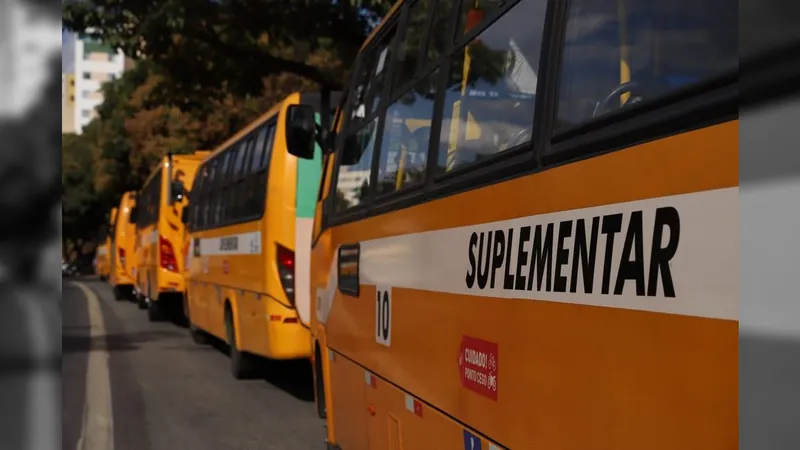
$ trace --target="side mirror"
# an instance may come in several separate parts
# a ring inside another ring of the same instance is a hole
[[[131,209],[129,216],[129,223],[134,224],[137,222],[138,210],[137,206],[133,206]]]
[[[181,216],[181,221],[184,225],[188,224],[189,214],[189,209],[190,208],[186,207],[182,209]]]
[[[171,184],[170,194],[171,194],[170,204],[172,204],[180,201],[184,199],[186,192],[183,183],[173,180]]]
[[[288,106],[286,116],[285,129],[288,152],[294,156],[303,159],[313,159],[315,148],[315,135],[316,125],[314,108],[308,105],[301,105],[297,104]]]

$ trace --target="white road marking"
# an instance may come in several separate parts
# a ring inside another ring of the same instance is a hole
[[[91,348],[88,355],[86,377],[86,397],[81,435],[78,443],[77,450],[113,450],[114,446],[113,420],[112,411],[110,376],[108,360],[108,354],[105,348]],[[82,290],[87,299],[87,307],[90,325],[90,339],[95,342],[105,338],[105,326],[100,305],[100,300],[92,290],[82,283],[74,282],[73,284]]]

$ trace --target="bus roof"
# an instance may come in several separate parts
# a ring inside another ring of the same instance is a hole
[[[294,92],[275,104],[267,111],[254,120],[249,123],[243,128],[236,132],[216,147],[211,153],[210,157],[220,152],[229,147],[230,144],[235,142],[252,131],[277,114],[285,103],[294,101],[294,103],[299,103],[300,92]]]
[[[213,152],[206,150],[198,150],[194,152],[189,154],[174,154],[172,159],[179,160],[194,160],[201,161],[205,159],[208,155]],[[168,156],[165,156],[162,161],[166,162],[168,160]]]
[[[224,150],[232,144],[251,132],[279,113],[282,107],[286,104],[306,104],[314,107],[318,113],[321,109],[321,94],[318,92],[293,92],[272,106],[269,110],[262,114],[225,140],[212,151],[208,152],[211,154],[206,156],[209,157]],[[337,105],[342,93],[338,91],[331,91],[330,96],[330,101],[331,105]]]
[[[188,154],[177,154],[173,155],[173,159],[177,160],[178,164],[182,160],[197,161],[201,162],[207,158],[211,151],[205,150],[197,150]],[[146,186],[155,176],[158,172],[164,168],[169,158],[167,154],[160,159],[158,164],[153,168],[151,172],[142,184],[142,187]]]

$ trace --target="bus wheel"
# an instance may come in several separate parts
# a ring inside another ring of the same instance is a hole
[[[114,298],[117,301],[121,301],[124,297],[121,291],[120,287],[115,285],[112,289]]]
[[[157,301],[150,300],[147,304],[147,310],[148,320],[151,322],[156,322],[162,320],[162,312],[160,306]]]
[[[242,352],[238,349],[236,344],[234,322],[230,308],[226,308],[225,318],[226,334],[229,350],[231,368],[231,372],[234,378],[238,380],[247,379],[254,375],[254,362],[252,356]]]

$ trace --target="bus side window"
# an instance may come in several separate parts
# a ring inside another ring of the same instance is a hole
[[[351,159],[351,164],[345,165],[342,161],[344,157],[338,159],[338,170],[334,203],[335,212],[342,212],[362,204],[369,195],[371,169],[379,118],[377,116],[361,128],[346,136],[341,152]]]
[[[246,145],[246,137],[243,138],[226,151],[227,154],[230,154],[225,175],[223,193],[220,208],[220,223],[224,223],[229,222],[234,219],[235,202],[236,200],[235,192],[236,170],[237,165],[245,153]]]
[[[256,144],[255,155],[252,160],[252,171],[250,183],[252,195],[249,196],[246,208],[248,212],[248,216],[258,216],[263,214],[263,209],[265,205],[269,166],[275,134],[276,122],[273,120],[265,124],[259,133]]]
[[[439,68],[410,88],[407,92],[388,107],[381,142],[377,192],[382,193],[393,192],[412,185],[419,185],[424,182],[427,164],[428,147],[437,85],[439,77]]]
[[[343,212],[363,204],[369,194],[374,150],[380,122],[379,112],[385,83],[392,81],[387,73],[392,64],[392,48],[396,31],[396,25],[387,25],[387,31],[364,52],[365,58],[360,69],[362,80],[366,85],[359,84],[354,91],[356,98],[352,100],[350,119],[344,125],[341,137],[343,140],[339,154],[336,158],[337,166],[336,188],[334,202],[334,212]]]
[[[205,183],[202,203],[201,224],[203,230],[212,226],[212,216],[213,212],[212,207],[213,206],[212,201],[215,195],[217,188],[218,175],[217,175],[220,158],[219,156],[215,156],[212,160],[209,161],[210,165],[208,178]]]
[[[560,76],[556,118],[553,131],[558,132],[570,129],[638,103],[648,102],[668,95],[687,85],[709,80],[738,68],[738,6],[734,0],[571,0],[568,5],[565,39]]]
[[[255,142],[255,136],[252,132],[246,139],[246,144],[237,155],[232,190],[234,196],[233,201],[231,214],[230,215],[232,220],[237,221],[241,220],[247,216],[246,206],[247,200],[246,196],[247,192],[247,187],[246,180],[251,159]]]
[[[521,0],[501,17],[469,42],[451,58],[443,111],[438,158],[438,173],[446,173],[461,167],[474,164],[500,153],[531,141],[540,58],[547,4],[547,0]]]
[[[261,179],[265,177],[262,167],[262,161],[265,150],[267,137],[269,130],[269,124],[263,124],[257,132],[251,160],[249,170],[246,176],[245,183],[247,187],[244,198],[245,202],[242,214],[248,217],[256,216],[260,213],[257,199],[261,197],[262,184]]]
[[[192,184],[192,191],[189,200],[189,223],[187,224],[190,231],[194,231],[197,230],[203,186],[207,173],[207,163],[203,163],[196,172],[195,178]]]
[[[227,186],[232,158],[237,144],[228,148],[222,154],[221,166],[218,169],[218,180],[216,183],[213,204],[214,210],[213,221],[211,226],[215,227],[220,225],[224,220],[223,212],[224,208],[225,198],[227,191]]]

